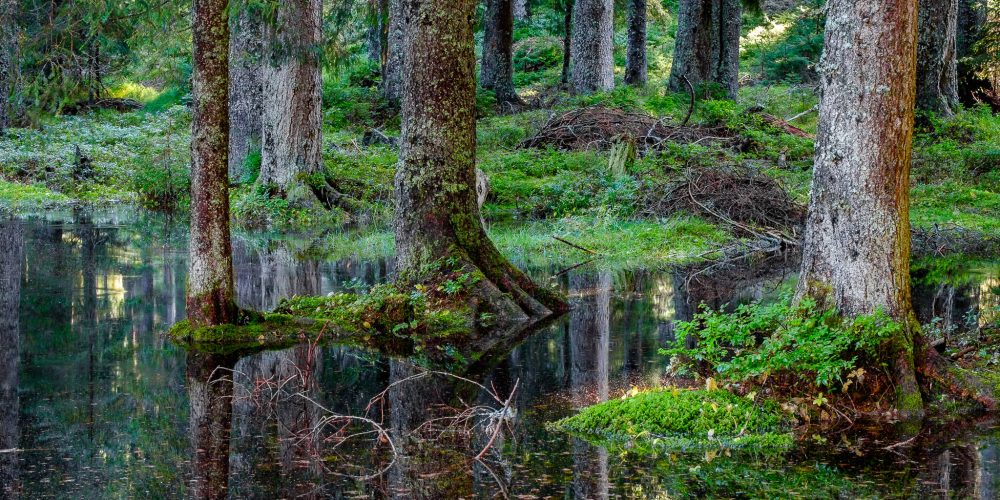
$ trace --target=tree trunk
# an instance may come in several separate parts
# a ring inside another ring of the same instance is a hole
[[[406,17],[404,0],[389,0],[388,15],[388,28],[387,57],[382,80],[382,92],[385,99],[391,107],[398,108],[402,99],[403,85],[403,75],[404,67],[406,27],[405,23]]]
[[[16,15],[18,4],[17,0],[0,0],[0,138],[4,135],[6,128],[10,127],[13,119],[17,112],[15,105],[16,99],[15,95],[16,81],[18,77],[18,25],[16,21]]]
[[[229,222],[228,169],[228,104],[229,74],[228,70],[229,28],[227,13],[228,0],[195,0],[193,34],[194,49],[192,143],[190,265],[187,295],[187,313],[192,325],[204,326],[232,323],[236,320],[233,281],[231,240]]]
[[[321,45],[322,2],[318,0],[290,0],[279,3],[274,24],[265,28],[264,45],[265,63],[263,67],[263,117],[261,169],[258,182],[276,187],[281,195],[297,202],[307,202],[315,198],[304,181],[306,175],[320,171],[322,156],[321,110],[322,88],[319,53]]]
[[[513,57],[512,53],[514,20],[512,6],[512,0],[487,0],[487,8],[484,21],[485,23],[480,83],[483,88],[495,92],[497,105],[513,107],[524,104],[516,92],[513,80]]]
[[[915,376],[913,331],[909,327],[913,315],[910,293],[909,175],[914,118],[917,21],[916,3],[909,0],[879,0],[875,1],[831,0],[828,5],[824,53],[820,63],[822,99],[816,145],[816,155],[797,297],[811,297],[849,317],[883,310],[908,328],[892,343],[891,363],[897,392],[897,407],[903,416],[920,416],[924,410]]]
[[[979,74],[980,68],[975,47],[977,42],[983,37],[989,14],[986,0],[958,0],[957,32],[956,49],[958,61],[958,89],[961,102],[966,105],[971,106],[978,105],[982,100],[984,90],[988,92],[1000,89],[992,89],[991,83]]]
[[[518,21],[526,21],[530,19],[530,8],[528,0],[513,0],[513,14],[514,18]]]
[[[371,5],[372,11],[369,22],[366,38],[367,57],[370,62],[377,64],[382,68],[385,63],[384,57],[386,52],[386,39],[387,31],[386,18],[388,6],[388,0],[375,0]]]
[[[485,277],[474,286],[473,296],[485,300],[485,306],[501,321],[521,322],[563,310],[565,304],[550,291],[536,285],[502,256],[490,240],[481,223],[475,188],[476,125],[475,120],[475,62],[473,28],[475,0],[405,0],[410,29],[405,44],[406,76],[403,98],[400,160],[395,179],[396,207],[395,233],[398,275],[401,281],[418,281],[425,266],[450,257],[471,271],[479,269]]]
[[[19,402],[18,390],[19,382],[19,363],[20,345],[19,322],[20,288],[22,279],[24,238],[20,224],[17,220],[0,221],[0,450],[14,450],[20,447]],[[0,498],[18,498],[19,455],[13,451],[0,454]]]
[[[919,32],[917,56],[917,108],[947,116],[953,116],[954,107],[958,104],[957,75],[956,38],[958,11],[958,0],[919,0]]]
[[[686,78],[693,86],[698,87],[708,84],[717,84],[731,100],[738,93],[739,47],[742,9],[741,0],[681,0],[679,4],[678,23],[673,63],[668,87],[673,91],[687,91]]]
[[[564,8],[564,21],[563,26],[564,30],[563,37],[563,61],[561,77],[561,81],[564,85],[569,83],[570,73],[570,68],[572,41],[572,19],[574,7],[574,0],[563,0],[562,4]]]
[[[624,80],[626,84],[637,86],[644,86],[648,81],[646,48],[647,38],[647,0],[629,0],[628,23],[628,39],[625,75]]]
[[[571,72],[573,91],[579,94],[587,94],[600,91],[606,91],[614,88],[613,34],[613,0],[577,0],[573,8],[573,20],[571,46]]]
[[[230,42],[230,109],[229,175],[231,179],[238,180],[243,174],[243,168],[247,157],[254,148],[259,148],[261,139],[262,87],[261,75],[262,39],[262,13],[253,6],[245,4],[237,14]]]

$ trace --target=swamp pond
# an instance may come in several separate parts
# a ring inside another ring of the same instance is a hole
[[[189,354],[163,337],[171,325],[183,318],[187,262],[186,225],[139,212],[124,210],[31,217],[0,225],[1,238],[18,248],[1,258],[3,276],[20,285],[0,290],[0,478],[0,482],[19,485],[22,498],[184,498],[222,483],[231,498],[464,498],[903,497],[995,498],[1000,493],[1000,422],[989,420],[947,426],[920,434],[921,444],[901,452],[892,442],[869,443],[847,431],[838,442],[807,438],[794,450],[781,454],[709,452],[652,452],[618,446],[608,448],[546,428],[546,423],[573,414],[578,408],[664,381],[669,360],[657,351],[673,338],[673,321],[690,319],[698,303],[713,305],[778,297],[795,278],[781,274],[736,287],[693,280],[671,269],[600,270],[589,264],[553,277],[560,269],[527,267],[533,278],[556,284],[569,293],[573,311],[532,333],[501,356],[478,360],[457,376],[425,373],[420,356],[402,360],[347,346],[308,345],[236,358]],[[392,273],[392,260],[357,257],[327,262],[307,257],[308,242],[260,235],[235,235],[234,248],[238,300],[243,307],[271,310],[284,297],[355,289],[386,280]],[[922,318],[954,332],[998,315],[1000,266],[984,264],[958,281],[917,284],[913,293]],[[216,438],[227,430],[232,434],[227,446]],[[339,418],[335,415],[363,416],[372,422]]]

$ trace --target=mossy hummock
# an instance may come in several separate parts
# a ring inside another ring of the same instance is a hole
[[[725,390],[691,390],[675,388],[665,388],[636,394],[622,399],[609,401],[588,407],[577,414],[551,424],[553,428],[609,443],[628,443],[651,446],[655,449],[686,451],[723,448],[740,449],[784,450],[792,447],[791,419],[775,403],[742,397]]]

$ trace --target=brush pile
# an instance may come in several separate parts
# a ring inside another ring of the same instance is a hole
[[[787,244],[797,245],[806,212],[805,206],[793,200],[779,182],[763,173],[742,167],[696,169],[689,172],[679,181],[647,192],[642,214],[648,216],[667,216],[680,210],[704,216],[729,225],[739,236],[776,238]]]
[[[727,147],[738,146],[742,141],[737,133],[725,127],[679,126],[669,125],[647,114],[627,112],[619,109],[594,106],[570,111],[552,116],[536,134],[522,142],[521,148],[539,148],[550,147],[565,151],[606,150],[623,141],[634,141],[640,154],[663,147],[670,142],[688,144],[694,143]]]

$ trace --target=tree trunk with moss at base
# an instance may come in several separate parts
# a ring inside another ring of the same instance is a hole
[[[482,87],[495,93],[497,104],[504,108],[515,108],[524,104],[516,91],[513,80],[513,59],[512,54],[514,21],[512,0],[487,0],[487,8],[484,20],[484,35],[480,82]]]
[[[680,0],[677,14],[678,24],[673,61],[669,82],[669,89],[676,92],[688,92],[687,83],[697,87],[707,84],[716,84],[723,90],[728,98],[735,99],[738,90],[739,52],[742,8],[740,0]]]
[[[291,0],[279,2],[274,21],[264,26],[264,61],[262,65],[263,119],[261,165],[258,183],[275,187],[278,195],[295,202],[307,204],[316,199],[305,181],[307,177],[320,171],[322,159],[320,47],[321,43],[322,3],[318,0]]]
[[[234,295],[231,239],[229,221],[228,175],[228,139],[229,129],[228,106],[229,75],[228,60],[229,47],[228,2],[224,0],[194,0],[193,40],[194,44],[192,143],[190,262],[186,306],[190,322],[198,327],[234,323],[237,313]]]
[[[395,180],[396,220],[394,224],[399,280],[403,282],[420,281],[427,267],[448,258],[470,273],[482,272],[470,292],[473,309],[494,314],[500,324],[514,324],[546,316],[565,309],[565,303],[553,292],[537,285],[502,256],[490,240],[481,223],[475,188],[475,63],[473,29],[476,0],[404,0],[409,28],[405,42],[406,78],[403,89],[401,151]]]
[[[992,406],[992,401],[948,368],[941,357],[923,341],[913,314],[910,292],[909,174],[913,133],[916,71],[917,7],[913,0],[883,0],[861,3],[848,0],[832,0],[828,5],[824,54],[820,63],[822,92],[815,161],[797,299],[810,297],[848,317],[872,313],[880,309],[903,325],[901,333],[886,342],[885,359],[892,371],[898,413],[903,419],[920,418],[925,412],[917,375],[943,384],[945,388]]]

